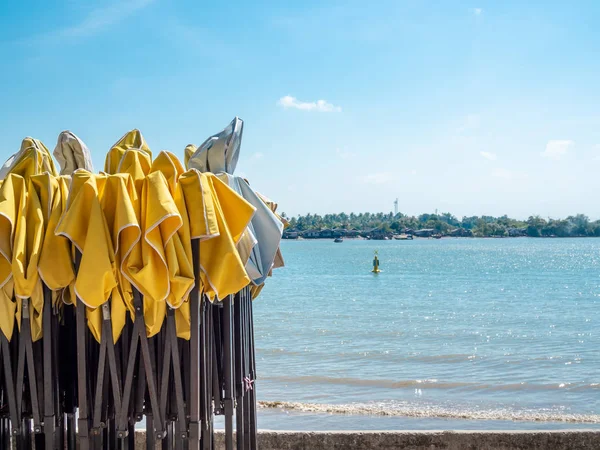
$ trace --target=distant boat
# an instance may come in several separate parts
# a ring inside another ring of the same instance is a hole
[[[440,234],[436,234],[432,235],[432,238],[437,239],[441,239],[442,237],[442,235]]]
[[[395,236],[394,235],[394,239],[399,240],[413,240],[413,236],[410,234],[403,234],[405,233],[399,235]]]
[[[340,237],[336,238],[334,240],[335,243],[339,243],[343,242],[343,239]]]

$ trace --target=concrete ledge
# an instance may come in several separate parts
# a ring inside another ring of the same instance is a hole
[[[533,449],[564,450],[600,450],[600,430],[559,430],[555,431],[403,431],[361,432],[357,431],[329,432],[259,431],[258,446],[259,450],[393,450],[399,449],[412,450],[525,450]],[[136,439],[136,448],[145,449],[144,433],[140,432]],[[222,432],[216,432],[216,450],[224,449]]]

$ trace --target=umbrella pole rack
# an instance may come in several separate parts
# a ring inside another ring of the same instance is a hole
[[[78,297],[71,306],[53,298],[54,293],[43,284],[42,337],[35,341],[32,334],[33,308],[30,299],[20,298],[19,321],[15,321],[13,334],[9,339],[0,331],[0,448],[23,450],[134,450],[136,442],[136,425],[146,422],[146,449],[153,449],[159,440],[164,450],[211,450],[215,449],[214,430],[214,415],[224,415],[224,442],[226,450],[256,450],[256,375],[251,291],[249,287],[213,303],[197,289],[192,289],[189,298],[191,332],[188,340],[177,337],[176,310],[167,306],[165,322],[157,336],[148,337],[144,317],[144,297],[138,290],[133,289],[134,320],[128,314],[124,328],[118,340],[113,339],[110,299],[101,306],[101,337],[98,343],[88,327],[87,307]],[[192,252],[196,285],[200,285],[200,241],[192,239]],[[83,255],[76,250],[74,265],[76,275]]]

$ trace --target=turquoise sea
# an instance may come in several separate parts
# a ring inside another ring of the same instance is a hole
[[[455,239],[400,241],[283,241],[282,248],[287,267],[276,271],[255,303],[255,324],[258,378],[256,386],[258,398],[268,406],[259,409],[259,427],[265,429],[345,429],[600,428],[600,239],[518,239]],[[370,273],[374,251],[378,250],[383,272],[377,275]]]

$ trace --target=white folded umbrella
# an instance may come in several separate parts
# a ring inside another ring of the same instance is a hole
[[[59,135],[56,147],[53,153],[61,168],[60,175],[69,175],[78,169],[84,169],[93,172],[93,166],[90,151],[83,141],[70,131],[64,131]]]
[[[222,131],[208,138],[196,151],[189,160],[188,168],[195,168],[203,172],[221,173],[222,172],[233,174],[237,164],[243,131],[243,121],[236,116],[229,125]]]
[[[246,231],[249,238],[242,241],[246,248],[240,249],[241,257],[250,254],[245,267],[249,277],[255,285],[259,285],[264,282],[274,264],[283,231],[284,225],[257,193],[253,191],[244,179],[233,175],[238,160],[243,130],[243,121],[236,117],[223,131],[208,138],[189,159],[187,168],[195,168],[202,172],[211,172],[217,174],[220,179],[257,209]]]

